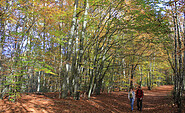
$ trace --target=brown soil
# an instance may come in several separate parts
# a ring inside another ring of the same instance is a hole
[[[83,97],[79,100],[74,100],[71,96],[66,99],[58,99],[57,97],[57,93],[48,93],[44,95],[30,94],[22,94],[22,97],[16,102],[15,103],[7,101],[7,99],[1,100],[0,101],[0,113],[28,113],[26,112],[33,113],[127,113],[131,112],[130,109],[129,101],[127,97],[128,92],[124,92],[123,91],[119,92],[113,92],[109,94],[103,94],[95,96],[92,96],[90,100],[87,99]],[[172,105],[172,99],[170,95],[172,88],[172,86],[161,86],[149,91],[145,88],[143,88],[144,93],[143,104],[143,113],[174,113],[178,110],[177,109],[176,107]],[[134,106],[134,110],[133,112],[137,113],[141,112],[136,110],[137,109],[136,105],[136,101],[135,101]],[[182,113],[185,112],[184,106]]]

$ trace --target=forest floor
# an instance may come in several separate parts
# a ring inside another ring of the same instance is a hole
[[[79,100],[75,100],[71,97],[69,97],[65,99],[57,99],[56,94],[57,93],[48,93],[44,95],[39,95],[31,93],[29,94],[22,94],[22,97],[16,102],[15,103],[7,101],[7,99],[1,100],[0,101],[0,113],[28,113],[26,112],[33,113],[127,113],[131,112],[129,103],[128,96],[127,97],[128,92],[121,91],[119,92],[112,92],[108,94],[103,94],[95,96],[93,95],[89,100],[83,97]],[[147,90],[146,88],[143,88],[144,93],[143,104],[143,108],[142,112],[145,113],[176,113],[177,109],[177,107],[173,106],[172,101],[171,92],[173,88],[172,86],[161,86],[155,88],[151,90]],[[138,113],[136,105],[136,100],[134,103],[134,108],[133,112]],[[183,113],[185,112],[185,106],[183,106]]]

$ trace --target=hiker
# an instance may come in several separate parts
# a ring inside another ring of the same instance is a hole
[[[137,103],[137,107],[139,111],[142,111],[142,104],[143,96],[143,92],[140,85],[139,87],[138,85],[138,88],[136,92]]]
[[[134,92],[132,87],[131,87],[128,94],[128,99],[130,100],[131,110],[132,111],[133,111],[133,107],[135,98],[135,92]]]

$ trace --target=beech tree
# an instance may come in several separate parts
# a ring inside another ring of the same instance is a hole
[[[92,93],[99,94],[103,91],[112,91],[117,88],[120,90],[127,89],[138,84],[151,87],[155,84],[162,84],[165,80],[165,74],[172,72],[167,70],[170,64],[174,67],[171,56],[170,46],[172,39],[167,36],[171,33],[169,27],[169,20],[162,13],[151,6],[152,2],[141,0],[128,1],[120,0],[58,0],[60,1],[52,0],[31,0],[24,0],[12,1],[1,1],[0,5],[3,6],[1,10],[1,39],[0,48],[1,58],[0,62],[1,72],[0,80],[1,86],[1,92],[8,92],[15,100],[21,92],[35,92],[41,94],[44,92],[59,92],[59,98],[65,98],[72,95],[75,99],[79,99],[79,93],[86,92],[89,99]],[[175,32],[178,45],[182,45],[180,33]],[[174,56],[178,59],[176,67],[182,66],[182,55],[178,57]],[[166,62],[162,63],[162,67],[158,66],[165,59],[171,61],[165,66]],[[177,28],[177,18],[174,18],[176,27]],[[179,46],[182,52],[183,46]],[[176,55],[178,55],[176,47]],[[181,67],[181,73],[183,72]],[[179,24],[178,29],[180,29]]]

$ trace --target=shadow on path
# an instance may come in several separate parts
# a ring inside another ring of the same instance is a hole
[[[128,92],[124,92],[122,91],[120,92],[113,92],[109,94],[103,94],[95,96],[94,96],[89,100],[83,98],[79,100],[73,100],[72,96],[65,99],[57,99],[57,93],[46,93],[45,95],[29,94],[22,94],[22,98],[18,100],[18,102],[13,103],[6,100],[0,100],[0,113],[53,113],[127,113],[131,112],[128,97]],[[172,89],[172,86],[162,86],[149,91],[144,88],[143,110],[142,112],[145,113],[175,113],[176,109],[176,107],[172,106],[172,98],[170,97],[170,93]],[[136,102],[135,100],[134,105],[134,111],[132,112],[139,113],[141,111],[137,111]],[[51,97],[55,97],[56,98],[51,98]]]

